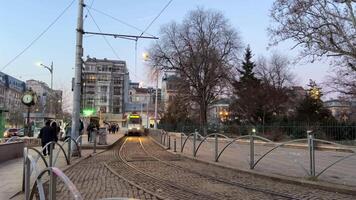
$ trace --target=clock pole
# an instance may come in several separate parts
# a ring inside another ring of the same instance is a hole
[[[27,106],[28,110],[27,108],[27,133],[25,135],[30,137],[31,135],[32,137],[31,133],[30,118],[30,116],[31,106]]]

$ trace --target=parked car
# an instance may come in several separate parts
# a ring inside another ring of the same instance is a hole
[[[8,128],[10,129],[6,129],[3,135],[4,138],[9,138],[14,136],[18,136],[19,134],[19,130],[21,129],[15,128]]]

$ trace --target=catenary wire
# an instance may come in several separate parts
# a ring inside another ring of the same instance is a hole
[[[107,44],[111,49],[113,53],[116,57],[117,59],[121,59],[120,58],[113,47],[104,35],[102,35],[102,36]],[[93,21],[100,33],[102,33],[101,29],[95,20],[89,9],[87,8],[88,13],[90,17]],[[131,74],[136,77],[137,78],[138,78],[136,74],[134,73]]]
[[[102,36],[105,41],[107,44],[111,49],[113,53],[117,58],[117,59],[121,59],[120,58],[113,47],[104,35]],[[101,29],[95,20],[91,13],[89,9],[87,7],[87,11],[90,17],[93,21],[97,28],[100,33],[102,33]]]
[[[161,15],[167,8],[172,2],[174,0],[170,0],[163,8],[158,14],[151,22],[144,30],[141,34],[140,36],[142,36],[145,32],[146,34],[146,32],[152,25]]]
[[[134,29],[141,32],[144,32],[144,30],[137,27],[133,25],[129,24],[128,23],[121,20],[109,14],[95,8],[91,7],[89,9],[101,14],[114,20],[118,22]],[[147,33],[146,34],[150,36],[155,37],[154,35]]]
[[[73,4],[75,1],[76,0],[72,0],[69,4],[54,20],[36,37],[21,51],[6,64],[4,65],[0,71],[1,72],[4,70],[15,61],[22,55],[38,41],[53,25],[60,19]]]

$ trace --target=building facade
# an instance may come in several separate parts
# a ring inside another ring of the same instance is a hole
[[[95,115],[99,117],[103,116],[103,119],[107,121],[121,121],[125,110],[125,104],[128,100],[129,80],[129,73],[126,66],[126,62],[119,60],[99,59],[87,57],[86,61],[84,63],[84,68],[82,72],[83,81],[82,96],[82,110],[91,109],[95,111]]]
[[[62,119],[63,115],[62,106],[62,90],[54,90],[50,88],[47,84],[41,81],[35,80],[26,80],[26,86],[28,90],[31,90],[36,93],[37,97],[37,102],[31,109],[30,116],[30,120],[34,122],[36,127],[42,127],[45,121],[52,119],[55,120]],[[26,113],[23,114],[26,116]]]
[[[166,111],[168,107],[170,100],[171,102],[176,95],[177,95],[179,87],[178,84],[179,78],[175,75],[170,75],[166,74],[162,79],[162,85],[161,98],[164,106],[164,110]]]
[[[20,127],[24,124],[22,113],[24,112],[25,108],[21,101],[21,98],[26,88],[26,84],[24,82],[4,73],[0,72],[0,112],[1,118],[0,127],[13,127]]]
[[[331,114],[339,121],[349,121],[356,122],[356,100],[333,99],[332,99],[324,102],[324,106],[331,111]]]

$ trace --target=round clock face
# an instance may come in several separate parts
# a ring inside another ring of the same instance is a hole
[[[22,97],[24,98],[22,99],[25,104],[28,104],[32,102],[33,98],[34,97],[30,94],[26,94]]]

